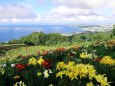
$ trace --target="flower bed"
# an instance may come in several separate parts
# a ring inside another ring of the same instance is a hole
[[[28,55],[30,56],[24,56],[20,55],[16,61],[6,61],[6,63],[1,65],[0,70],[0,85],[3,86],[47,86],[114,86],[115,82],[115,61],[114,57],[110,56],[106,56],[107,54],[104,51],[107,51],[113,52],[114,50],[114,44],[112,47],[108,47],[107,43],[95,43],[88,47],[80,46],[81,45],[74,47],[67,49],[69,48],[60,48],[53,50],[44,50],[43,53],[42,53],[38,51],[36,56]],[[105,50],[101,52],[97,48],[101,49]],[[101,54],[99,53],[103,53],[103,55]]]

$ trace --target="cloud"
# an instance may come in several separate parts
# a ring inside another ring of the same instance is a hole
[[[59,7],[52,9],[51,12],[53,14],[63,15],[64,17],[64,15],[68,17],[71,16],[76,16],[74,15],[80,16],[78,15],[86,16],[99,15],[100,15],[99,12],[98,12],[94,10],[87,10],[89,9],[85,10],[87,9],[75,8],[71,8],[64,6],[59,6]]]
[[[113,16],[115,16],[115,10],[112,12]]]
[[[114,13],[112,12],[115,8],[115,0],[111,0],[107,1],[103,0],[55,0],[52,2],[54,2],[56,6],[50,10],[48,15],[43,16],[41,20],[45,21],[58,22],[77,22],[75,23],[82,22],[90,22],[88,23],[95,22],[110,22],[115,21],[114,17]]]
[[[0,22],[6,23],[7,22],[14,22],[12,23],[22,22],[31,23],[29,22],[36,23],[66,23],[66,22],[70,23],[89,22],[104,22],[108,21],[109,22],[113,21],[115,16],[115,12],[113,11],[115,8],[115,0],[111,0],[107,1],[103,0],[34,0],[36,1],[30,0],[23,0],[28,2],[28,4],[23,3],[22,5],[21,3],[15,4],[6,4],[0,5]],[[36,10],[36,13],[34,9],[40,9],[39,11],[39,13],[41,9],[40,8],[39,8],[41,5],[45,6],[47,2],[47,4],[52,3],[52,1],[54,2],[51,8],[49,9],[46,8],[48,7],[42,8],[43,10],[41,12],[43,11],[43,13],[40,15]],[[35,5],[39,5],[38,7],[38,8],[34,8],[38,6],[32,7]],[[46,13],[45,11],[44,13],[44,9],[47,10]],[[109,16],[107,12],[111,12],[109,14]]]
[[[36,16],[30,9],[23,5],[19,4],[2,4],[4,5],[0,5],[0,20],[4,22],[11,21],[15,21],[13,22],[18,21],[20,21],[21,18],[22,20],[27,19],[36,18]]]
[[[94,10],[87,9],[75,8],[71,8],[64,6],[60,6],[55,8],[54,8],[51,10],[50,11],[48,15],[45,15],[40,17],[40,21],[49,22],[58,22],[62,23],[69,22],[75,22],[73,23],[77,22],[81,22],[90,21],[88,22],[95,21],[103,21],[107,20],[107,17],[99,13],[98,11]]]
[[[90,9],[95,8],[103,8],[101,9],[106,8],[115,8],[115,0],[108,0],[110,1],[104,0],[55,0],[54,2],[58,5],[62,5],[70,7],[75,7],[87,9],[92,8]]]

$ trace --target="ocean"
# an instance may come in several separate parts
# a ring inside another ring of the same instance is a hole
[[[78,32],[82,32],[83,30],[77,27],[74,27],[70,25],[0,25],[0,42],[6,42],[13,39],[17,39],[23,36],[25,36],[31,34],[33,32],[40,32],[41,31],[45,33],[71,33]]]

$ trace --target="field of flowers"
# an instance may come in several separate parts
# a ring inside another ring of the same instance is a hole
[[[5,57],[0,59],[0,86],[115,86],[115,40],[110,40],[112,41],[101,42],[97,42],[92,44],[88,46],[79,45],[75,45],[72,47],[67,48],[69,47],[53,48],[49,49],[45,48],[35,51],[36,54],[32,54],[33,52],[30,55],[29,52],[26,55],[22,54],[18,54],[15,60],[10,60],[10,57],[6,59],[5,58]]]

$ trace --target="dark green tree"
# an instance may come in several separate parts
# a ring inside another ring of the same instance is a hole
[[[87,41],[87,37],[83,35],[81,35],[80,38],[81,40],[86,41]]]

